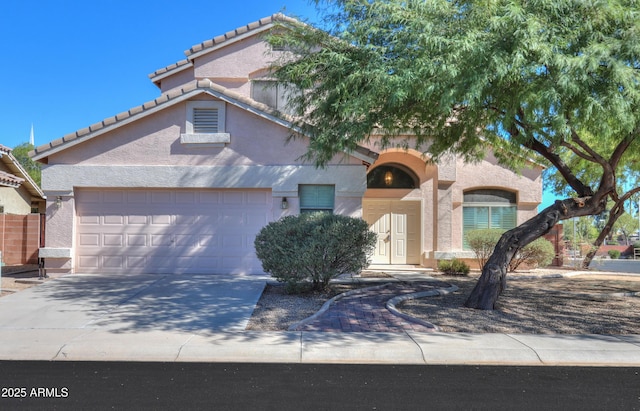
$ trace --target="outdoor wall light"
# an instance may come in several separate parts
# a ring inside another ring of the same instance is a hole
[[[57,209],[60,209],[62,206],[62,198],[61,196],[57,196],[56,198],[55,205]]]
[[[393,181],[393,175],[391,171],[389,170],[387,171],[386,171],[384,175],[384,179],[385,185],[390,186],[392,185]]]
[[[281,205],[281,209],[287,209],[288,207],[288,202],[286,197],[283,197],[282,200]]]

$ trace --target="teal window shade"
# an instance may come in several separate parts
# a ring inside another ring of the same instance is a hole
[[[335,201],[335,186],[331,185],[299,185],[300,211],[303,212],[314,212],[318,211],[333,212]]]
[[[475,190],[464,194],[463,217],[463,243],[464,249],[469,249],[466,239],[466,233],[471,230],[480,229],[499,229],[505,231],[516,227],[517,219],[517,208],[515,204],[515,194],[508,192],[497,190]]]

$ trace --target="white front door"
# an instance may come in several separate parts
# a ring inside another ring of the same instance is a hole
[[[420,201],[382,200],[363,200],[363,215],[370,227],[378,236],[372,262],[376,264],[420,264]]]

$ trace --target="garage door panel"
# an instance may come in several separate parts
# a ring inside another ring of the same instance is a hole
[[[125,268],[124,265],[124,259],[122,256],[106,255],[105,255],[102,262],[104,267],[108,269],[110,268],[113,269],[121,269]]]
[[[258,225],[263,226],[267,224],[268,223],[266,215],[256,214],[248,214],[247,217],[247,224],[250,226],[256,226]]]
[[[177,272],[212,273],[262,273],[261,265],[255,254],[253,243],[258,231],[270,221],[271,207],[271,192],[267,190],[193,190],[189,189],[155,190],[81,190],[76,193],[77,230],[76,272],[89,272],[173,273]]]
[[[154,225],[160,225],[167,226],[171,225],[172,221],[172,216],[168,214],[163,214],[161,215],[152,215],[151,218],[151,224]]]
[[[84,268],[87,269],[97,269],[101,268],[99,263],[100,257],[98,256],[87,256],[79,255],[78,258],[78,262],[79,266]]]
[[[200,235],[198,238],[198,243],[199,247],[206,248],[218,247],[218,237],[214,235]]]
[[[192,248],[196,246],[197,244],[193,235],[175,235],[173,239],[175,246],[178,247]]]
[[[172,195],[173,194],[169,191],[155,191],[151,192],[151,203],[154,204],[163,204],[171,203]]]
[[[146,247],[147,245],[147,236],[143,234],[127,234],[127,241],[126,243],[127,247]]]
[[[126,267],[129,269],[144,269],[147,265],[147,258],[144,256],[134,256],[128,255],[126,259]]]
[[[268,195],[270,195],[270,193],[266,192],[262,191],[264,192],[251,192],[247,193],[247,204],[254,205],[267,205],[269,200]]]
[[[97,215],[82,215],[84,216],[79,216],[79,224],[86,225],[99,225],[100,223],[100,217]]]
[[[208,192],[200,192],[199,195],[199,202],[202,204],[219,204],[220,202],[220,192],[210,191]]]
[[[230,192],[223,192],[223,203],[229,205],[242,205],[245,203],[244,198],[244,194],[241,192],[237,192],[234,191]]]
[[[127,217],[127,221],[128,225],[147,225],[149,220],[147,216],[145,215],[130,215]]]
[[[151,235],[150,237],[151,241],[150,246],[153,247],[168,247],[172,246],[172,239],[170,236],[161,234],[159,235]]]
[[[103,246],[106,247],[121,247],[125,244],[122,234],[105,234],[103,237]]]
[[[108,225],[123,225],[124,223],[124,216],[120,215],[107,215],[103,217],[103,224]]]
[[[103,194],[102,202],[105,203],[114,203],[121,204],[123,201],[124,196],[124,192],[122,191],[104,191]]]
[[[147,203],[148,199],[147,197],[147,193],[143,191],[126,191],[126,203],[129,204],[142,204]]]
[[[175,225],[180,225],[191,226],[197,223],[197,216],[193,215],[179,215],[175,217]]]
[[[183,192],[176,192],[176,203],[179,204],[196,204],[197,198],[197,192],[190,191],[187,191]]]
[[[96,246],[96,247],[100,245],[100,235],[98,234],[81,234],[79,237],[79,242],[80,246]]]

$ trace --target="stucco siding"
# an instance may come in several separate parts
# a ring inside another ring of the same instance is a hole
[[[189,147],[180,143],[180,135],[185,132],[186,116],[186,103],[181,103],[133,123],[120,127],[105,135],[92,139],[50,156],[48,164],[109,165],[256,165],[287,164],[301,163],[297,160],[306,150],[306,140],[287,141],[289,129],[247,112],[230,104],[225,104],[226,124],[225,131],[230,134],[230,143],[223,148]],[[345,163],[344,158],[337,156],[333,163]],[[360,164],[356,159],[347,159],[347,163]]]
[[[517,203],[540,203],[542,198],[541,167],[537,167],[523,170],[518,174],[498,164],[496,158],[489,154],[485,159],[478,163],[466,163],[461,159],[457,159],[457,178],[455,186],[454,198],[454,202],[462,202],[463,192],[468,189],[479,188],[499,188],[517,192]]]
[[[0,204],[4,209],[4,213],[11,214],[17,214],[22,215],[31,213],[31,197],[27,191],[24,188],[0,187]]]
[[[209,166],[117,166],[87,165],[83,166],[63,165],[48,165],[43,171],[43,186],[49,195],[53,192],[70,193],[76,187],[147,187],[224,188],[273,188],[274,196],[283,195],[296,195],[299,184],[336,184],[336,195],[343,196],[364,195],[366,187],[364,166],[345,165],[341,166],[329,166],[321,172],[311,165],[301,166],[290,165],[276,166],[227,166],[223,167]]]
[[[75,207],[74,198],[70,196],[61,196],[59,207],[56,203],[56,196],[49,195],[47,203],[47,218],[46,220],[47,234],[45,238],[45,246],[55,248],[69,248],[73,246]]]
[[[248,81],[250,74],[254,72],[259,68],[269,67],[275,56],[270,56],[270,46],[258,36],[248,38],[238,41],[225,47],[211,52],[196,59],[194,63],[194,73],[196,78],[208,78],[215,82],[216,80],[235,79],[244,79]],[[244,96],[250,97],[249,93]]]
[[[172,75],[162,79],[160,89],[163,94],[175,88],[180,87],[185,85],[194,79],[194,71],[192,66],[184,69]]]

